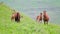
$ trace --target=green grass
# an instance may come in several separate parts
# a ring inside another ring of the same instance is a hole
[[[21,17],[21,22],[17,23],[13,21],[11,21],[10,17],[11,19],[11,15],[13,11],[7,6],[3,4],[1,5],[0,6],[0,34],[60,34],[60,26],[53,24],[44,25],[43,23],[39,23],[33,20],[27,16],[21,13],[21,14],[23,17],[22,19]]]

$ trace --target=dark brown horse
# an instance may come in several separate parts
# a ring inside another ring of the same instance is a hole
[[[20,16],[19,12],[17,12],[15,17],[15,21],[18,22],[20,22]]]
[[[42,22],[42,13],[39,14],[41,15],[38,15],[36,19],[38,22]]]
[[[49,18],[48,13],[47,15],[46,11],[43,11],[43,15],[44,13],[43,18],[44,24],[48,24]]]

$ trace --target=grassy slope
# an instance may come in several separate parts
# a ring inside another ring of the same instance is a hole
[[[23,14],[21,14],[25,17],[21,18],[21,22],[19,23],[17,23],[13,21],[13,22],[10,20],[11,14],[13,11],[9,9],[9,7],[5,5],[0,5],[0,34],[60,34],[60,27],[59,26],[50,24],[48,25],[41,24],[34,21],[28,17]]]

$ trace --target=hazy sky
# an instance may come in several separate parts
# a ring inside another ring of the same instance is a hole
[[[19,9],[23,9],[36,8],[47,8],[51,7],[49,8],[54,7],[60,7],[60,0],[0,0],[0,3],[2,1],[6,3],[4,4],[6,4],[13,8]]]

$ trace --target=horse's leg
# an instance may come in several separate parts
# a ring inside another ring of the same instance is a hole
[[[41,20],[40,23],[42,22]]]
[[[40,22],[42,23],[42,19]]]
[[[39,21],[41,20],[37,19],[38,22],[41,22]]]
[[[18,18],[18,22],[20,22],[21,17],[19,15]]]
[[[14,17],[11,17],[11,22],[13,18]]]
[[[40,22],[40,20],[37,21]]]
[[[21,17],[20,19],[19,17],[19,23],[20,21]]]
[[[44,23],[45,25],[45,20]]]
[[[48,20],[47,23],[48,25]]]

